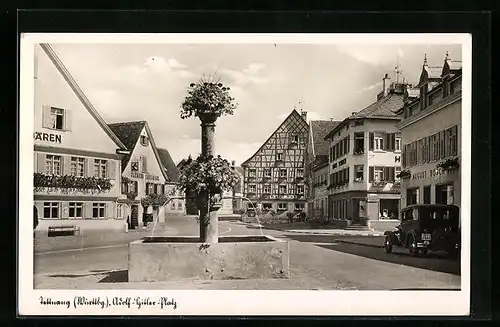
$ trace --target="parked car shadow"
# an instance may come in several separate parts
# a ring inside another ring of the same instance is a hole
[[[393,253],[386,253],[381,243],[379,246],[378,241],[373,244],[366,245],[347,243],[343,243],[343,241],[347,242],[354,237],[343,236],[321,235],[286,235],[286,238],[300,242],[317,243],[316,246],[331,250],[355,255],[380,261],[440,272],[460,275],[460,260],[448,258],[444,252],[435,252],[429,251],[428,255],[422,255],[418,257],[412,257],[405,248],[394,248]]]
[[[106,274],[107,276],[97,282],[100,283],[119,283],[128,282],[128,270],[120,270],[116,271],[110,272]]]

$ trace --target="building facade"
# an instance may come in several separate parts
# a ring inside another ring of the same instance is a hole
[[[329,151],[330,145],[329,141],[325,140],[325,136],[341,122],[338,121],[310,121],[309,125],[309,129],[307,153],[307,161],[306,178],[308,194],[308,217],[317,217],[328,218],[328,187],[329,165]]]
[[[408,94],[404,105],[401,110],[403,118],[397,127],[401,130],[403,143],[402,201],[402,206],[420,203],[439,204],[451,204],[460,205],[461,197],[461,176],[460,172],[461,146],[461,120],[462,106],[461,101],[462,75],[461,62],[453,61],[447,55],[443,65],[439,67],[429,67],[425,58],[417,88],[418,92],[412,96]]]
[[[127,154],[127,148],[108,127],[49,44],[35,45],[34,100],[34,211],[40,221],[37,229],[46,231],[49,226],[76,226],[82,229],[124,229],[126,223],[117,213],[117,201],[121,194],[121,154]]]
[[[242,164],[244,175],[244,193],[246,204],[245,210],[254,207],[265,211],[273,209],[276,213],[306,211],[306,193],[305,174],[306,156],[308,136],[307,112],[303,111],[300,115],[295,109],[289,115],[263,144],[256,153]]]
[[[354,113],[345,119],[333,129],[325,138],[330,141],[329,157],[328,214],[331,219],[349,220],[354,224],[362,224],[366,221],[397,220],[400,206],[400,192],[399,181],[396,176],[401,168],[401,138],[396,125],[400,120],[396,112],[403,103],[404,85],[394,83],[388,88],[384,87],[388,78],[386,74],[383,90],[377,97],[377,101],[359,112]]]
[[[164,222],[167,214],[184,214],[184,207],[183,198],[177,199],[176,182],[175,178],[178,174],[177,167],[170,163],[171,159],[169,153],[157,148],[151,131],[146,121],[129,122],[109,124],[110,128],[126,146],[130,150],[130,154],[123,157],[121,167],[122,178],[127,181],[122,186],[122,193],[124,194],[118,202],[120,203],[118,213],[127,220],[130,229],[140,228],[150,221]],[[152,194],[162,194],[170,198],[165,204],[157,208],[143,206],[140,201]],[[126,202],[126,193],[135,193],[136,197],[131,204]]]
[[[243,205],[244,185],[244,172],[243,168],[239,166],[235,166],[235,161],[233,161],[232,164],[233,167],[235,172],[238,177],[238,182],[234,188],[233,189],[233,212],[236,213],[240,212],[244,209]]]

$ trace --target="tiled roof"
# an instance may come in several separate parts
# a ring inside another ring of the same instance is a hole
[[[436,78],[441,78],[441,75],[443,67],[433,67],[425,66],[426,72],[427,70],[428,77],[429,79]]]
[[[141,132],[146,124],[146,121],[136,121],[134,122],[129,122],[109,124],[108,125],[113,132],[120,140],[126,147],[126,148],[132,152],[139,138]],[[122,170],[125,169],[130,159],[131,155],[124,155],[122,161]]]
[[[240,174],[243,176],[244,175],[244,171],[243,167],[237,166],[235,166],[235,170]]]
[[[157,148],[158,152],[161,162],[166,169],[167,175],[169,179],[169,181],[174,182],[178,182],[179,178],[179,173],[180,175],[179,169],[175,164],[169,152],[165,149]]]
[[[349,118],[353,119],[370,118],[378,118],[385,119],[398,118],[397,111],[399,109],[403,106],[403,95],[401,94],[390,93],[390,94],[380,100],[375,102]]]
[[[333,121],[319,120],[317,121],[310,121],[311,130],[313,141],[314,153],[316,156],[321,155],[328,155],[329,151],[330,142],[324,139],[326,135],[340,123],[340,121]]]

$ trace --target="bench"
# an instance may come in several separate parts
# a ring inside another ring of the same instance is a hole
[[[48,235],[49,237],[58,236],[64,236],[71,235],[80,234],[80,227],[76,226],[49,226],[48,229]]]

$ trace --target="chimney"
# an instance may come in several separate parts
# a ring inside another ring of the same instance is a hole
[[[357,114],[357,112],[352,112],[351,115],[353,116]]]
[[[387,75],[389,74],[385,74],[384,78],[383,79],[383,95],[384,97],[387,96],[387,89],[386,80],[388,80],[391,78]]]
[[[231,163],[231,164],[234,168],[235,164],[235,160],[232,160]]]
[[[301,111],[301,115],[303,119],[307,122],[307,111]]]

